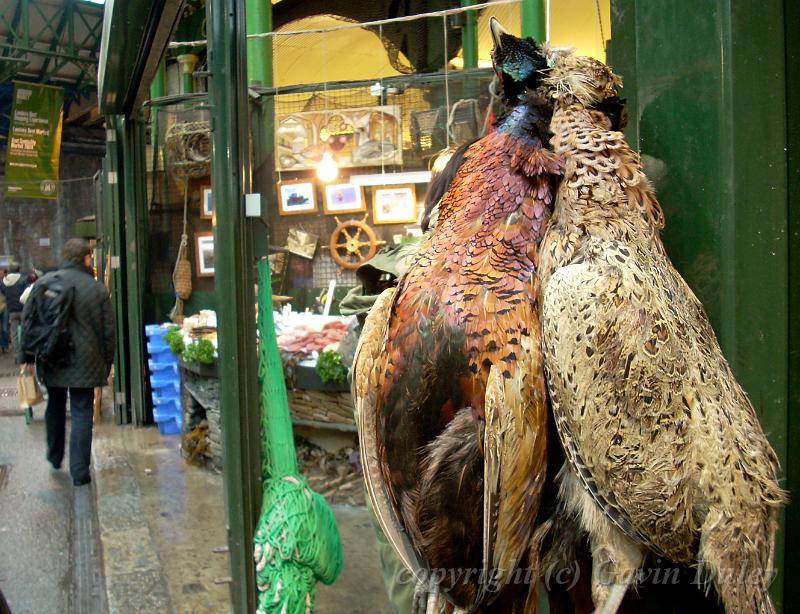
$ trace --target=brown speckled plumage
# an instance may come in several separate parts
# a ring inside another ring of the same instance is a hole
[[[441,587],[453,604],[466,608],[493,601],[489,576],[480,581],[476,571],[487,568],[499,586],[518,565],[537,565],[541,535],[535,527],[546,468],[547,408],[539,323],[538,250],[551,211],[556,179],[561,171],[560,161],[546,148],[550,103],[531,90],[519,97],[490,134],[469,146],[440,203],[437,225],[423,241],[415,261],[392,295],[383,297],[367,319],[354,364],[354,390],[368,482],[377,508],[388,505],[416,553],[400,552],[407,564],[417,563],[458,573],[473,570],[472,579],[443,577]],[[535,582],[513,587],[524,592],[511,605],[501,597],[498,612],[535,612]],[[509,37],[512,60],[522,59],[535,45]],[[393,543],[405,537],[389,525],[388,536]],[[504,83],[521,93],[525,86],[509,77]],[[377,509],[387,529],[386,510]]]
[[[546,455],[546,393],[541,359],[538,312],[538,287],[535,275],[537,251],[551,207],[551,174],[560,171],[557,161],[536,141],[497,130],[472,146],[440,206],[438,225],[422,244],[416,261],[401,282],[393,301],[383,347],[368,349],[362,340],[354,371],[357,375],[370,372],[377,385],[374,413],[380,466],[394,506],[417,550],[432,568],[477,569],[482,568],[484,517],[481,508],[485,487],[492,495],[491,568],[500,569],[501,577],[530,556]],[[478,598],[479,585],[473,581],[445,587],[456,604],[469,608]],[[484,482],[484,461],[494,475]],[[371,313],[364,328],[378,325]],[[361,368],[368,355],[372,363]]]
[[[778,461],[762,430],[752,404],[732,375],[700,302],[671,264],[660,238],[663,214],[635,153],[628,147],[621,132],[612,131],[605,117],[587,107],[613,93],[619,80],[602,64],[589,58],[559,57],[548,81],[555,106],[551,125],[553,150],[565,158],[565,174],[557,195],[554,213],[541,247],[539,271],[542,291],[543,348],[553,412],[567,461],[560,483],[562,502],[589,534],[594,564],[593,591],[596,606],[614,612],[631,576],[648,553],[682,563],[697,563],[717,589],[728,613],[775,612],[767,592],[771,576],[777,513],[786,496],[777,483]]]

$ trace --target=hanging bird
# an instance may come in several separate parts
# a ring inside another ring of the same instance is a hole
[[[646,556],[697,566],[699,574],[714,585],[728,613],[775,612],[767,591],[771,578],[778,510],[786,498],[777,481],[778,461],[757,419],[753,405],[735,379],[721,351],[703,307],[669,260],[659,234],[664,222],[662,211],[634,153],[604,115],[592,109],[599,100],[612,97],[621,81],[603,64],[590,58],[569,56],[558,58],[546,82],[555,105],[551,124],[553,150],[564,157],[566,167],[549,227],[541,246],[539,274],[542,292],[543,350],[554,419],[567,461],[560,475],[560,495],[564,506],[588,533],[593,561],[593,600],[601,613],[615,612]]]
[[[354,364],[353,392],[356,404],[367,487],[385,533],[409,568],[449,571],[434,575],[433,592],[441,589],[455,606],[468,609],[491,602],[502,612],[535,611],[535,580],[514,584],[513,591],[523,591],[515,605],[509,604],[511,590],[498,591],[518,568],[538,565],[539,537],[535,527],[546,468],[547,434],[546,392],[541,354],[536,270],[539,244],[547,224],[560,163],[547,148],[550,107],[536,92],[547,66],[546,58],[534,41],[510,36],[493,19],[494,63],[509,111],[496,120],[493,132],[454,154],[446,175],[452,178],[439,203],[437,225],[423,241],[415,261],[396,289],[386,290],[367,317]]]

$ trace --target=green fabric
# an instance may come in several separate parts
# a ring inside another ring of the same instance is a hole
[[[381,569],[386,592],[395,614],[407,614],[412,612],[415,588],[415,582],[411,573],[406,568],[386,538],[381,529],[370,501],[367,496],[367,506],[370,518],[376,534],[378,552],[381,563]]]
[[[291,422],[280,354],[277,346],[272,311],[272,297],[269,264],[267,258],[258,262],[258,290],[259,376],[262,417],[262,474],[264,485],[261,513],[253,540],[256,565],[256,580],[259,592],[259,613],[302,614],[313,610],[317,580],[330,585],[339,575],[343,560],[341,542],[332,511],[323,497],[309,488],[298,472]]]
[[[361,284],[351,289],[342,300],[339,306],[340,313],[345,316],[363,314],[369,311],[379,295],[389,284],[380,279],[385,274],[390,275],[393,280],[402,276],[408,269],[419,248],[420,238],[411,242],[384,247],[370,260],[356,269],[356,275]]]

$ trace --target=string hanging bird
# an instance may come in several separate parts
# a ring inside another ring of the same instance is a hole
[[[620,81],[604,64],[590,58],[570,56],[558,58],[546,82],[555,105],[551,124],[553,150],[565,158],[565,173],[557,194],[554,212],[540,251],[544,356],[553,415],[567,461],[560,475],[560,501],[588,533],[593,561],[592,592],[595,605],[604,613],[615,612],[647,554],[698,567],[714,585],[728,613],[775,612],[767,591],[771,576],[778,509],[786,498],[777,481],[778,461],[758,421],[754,408],[730,370],[700,302],[672,265],[659,235],[664,223],[662,211],[634,153],[604,115],[590,108],[599,100],[613,96]]]
[[[415,261],[396,288],[384,291],[367,318],[354,362],[353,385],[367,488],[384,531],[410,569],[448,570],[436,578],[451,604],[467,610],[492,601],[497,612],[535,611],[535,580],[498,591],[516,569],[538,564],[537,511],[546,470],[547,432],[546,390],[541,353],[536,270],[539,246],[550,212],[560,163],[546,147],[551,108],[536,92],[548,64],[535,41],[509,35],[493,19],[494,63],[509,108],[490,134],[456,152],[444,174],[450,182],[439,203],[437,225],[423,241]]]

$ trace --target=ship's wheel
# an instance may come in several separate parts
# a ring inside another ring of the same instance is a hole
[[[379,240],[373,229],[366,223],[367,215],[361,220],[350,220],[342,222],[336,217],[337,226],[331,234],[329,246],[331,257],[342,268],[352,270],[357,268],[372,258],[377,252],[379,245],[384,245],[385,241]]]

